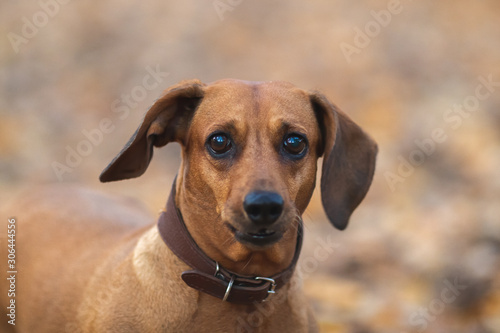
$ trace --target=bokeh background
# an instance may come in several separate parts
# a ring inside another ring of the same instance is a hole
[[[198,78],[206,82],[228,77],[250,80],[286,80],[302,88],[321,90],[375,138],[380,149],[374,182],[366,199],[356,211],[346,232],[332,229],[321,208],[318,192],[305,215],[306,240],[302,264],[305,291],[316,313],[322,332],[500,332],[500,3],[496,1],[367,0],[255,1],[243,0],[177,1],[89,1],[47,0],[23,2],[3,0],[0,7],[0,203],[38,184],[75,182],[102,191],[135,197],[155,213],[162,207],[179,164],[179,146],[170,145],[157,152],[148,172],[139,179],[100,185],[97,176],[133,133],[144,113],[165,88],[183,79]],[[326,243],[330,252],[326,259],[317,253]],[[97,134],[103,121],[111,124],[106,133]],[[0,230],[1,242],[5,242],[5,230]],[[93,142],[86,138],[94,132]]]

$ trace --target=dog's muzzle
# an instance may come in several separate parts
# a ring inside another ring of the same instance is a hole
[[[288,282],[292,276],[299,257],[302,244],[303,232],[302,222],[298,223],[297,241],[294,256],[290,265],[283,271],[270,277],[257,276],[253,277],[239,275],[222,267],[218,263],[207,256],[197,245],[189,233],[184,223],[180,212],[175,205],[175,180],[168,200],[166,210],[160,216],[158,222],[159,232],[163,240],[173,253],[193,269],[182,273],[181,277],[188,286],[228,302],[248,304],[255,302],[261,302],[267,299],[270,294],[274,294]],[[254,212],[255,218],[270,221],[270,215],[280,215],[282,210],[271,206],[279,204],[278,198],[270,195],[261,193],[249,198],[249,206],[255,205],[260,206],[260,212]]]

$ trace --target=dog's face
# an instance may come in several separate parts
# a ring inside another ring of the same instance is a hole
[[[182,161],[177,180],[177,203],[190,233],[199,246],[213,259],[218,261],[225,267],[242,273],[270,275],[285,268],[294,256],[298,220],[308,205],[315,185],[317,158],[325,154],[322,177],[322,199],[329,218],[340,230],[345,227],[350,214],[365,195],[372,178],[376,151],[376,146],[357,126],[318,93],[308,93],[285,82],[249,82],[233,80],[222,80],[207,86],[197,81],[185,82],[171,89],[150,109],[143,123],[124,150],[101,175],[101,180],[105,181],[136,177],[144,172],[151,158],[153,145],[161,146],[171,141],[178,141],[182,146]]]
[[[283,255],[293,254],[293,245],[298,219],[308,204],[314,188],[320,139],[319,126],[307,94],[288,84],[280,83],[248,83],[237,81],[222,81],[208,87],[193,117],[186,137],[179,198],[181,207],[188,207],[183,214],[187,221],[196,221],[196,226],[187,225],[192,234],[199,233],[206,236],[199,242],[217,244],[224,250],[237,242],[238,251],[233,251],[244,257],[248,251],[244,251],[244,246],[251,250],[263,250],[274,246],[277,251],[276,243],[290,243],[292,251],[283,251]]]

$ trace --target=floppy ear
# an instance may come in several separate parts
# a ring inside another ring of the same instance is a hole
[[[322,136],[322,143],[323,163],[321,179],[321,196],[324,209],[331,223],[338,229],[342,230],[346,228],[351,214],[365,196],[371,184],[374,172],[377,152],[377,145],[367,134],[346,115],[334,105],[322,94],[314,92],[310,94],[310,99],[317,118]]]
[[[105,169],[100,176],[100,181],[105,182],[114,181],[138,177],[145,172],[152,158],[154,146],[159,147],[163,146],[170,142],[176,141],[185,144],[185,138],[189,125],[191,119],[204,94],[203,88],[205,85],[198,80],[181,81],[180,83],[167,89],[162,97],[156,101],[146,114],[142,123],[122,150]]]

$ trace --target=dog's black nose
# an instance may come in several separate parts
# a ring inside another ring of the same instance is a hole
[[[253,223],[260,225],[269,225],[275,222],[282,214],[284,203],[282,196],[274,192],[260,191],[255,191],[246,195],[243,203],[244,209],[246,213]]]

